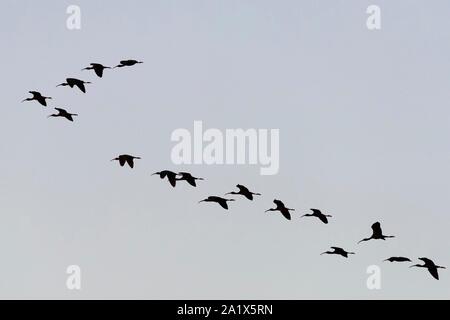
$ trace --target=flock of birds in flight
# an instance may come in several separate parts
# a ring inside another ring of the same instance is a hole
[[[196,177],[187,172],[175,172],[168,170],[153,173],[163,179],[167,179],[171,186],[175,187],[178,181],[185,181],[195,188],[197,186],[196,181],[205,179]],[[126,67],[130,67],[144,62],[135,60],[122,60],[119,64],[114,67],[110,67],[97,63],[92,63],[87,67],[81,70],[93,70],[98,77],[102,78],[105,69],[109,69]],[[435,279],[439,279],[438,269],[445,269],[445,267],[436,265],[431,259],[425,257],[421,257],[422,264],[414,264],[409,267],[415,267],[426,268]],[[372,232],[371,236],[363,239],[358,242],[359,243],[371,240],[384,240],[395,237],[391,235],[383,235],[380,222],[376,222],[371,225]],[[291,220],[291,216],[290,211],[295,211],[295,209],[289,208],[279,199],[273,200],[275,207],[267,210],[264,212],[279,211],[286,220]],[[230,191],[224,195],[240,195],[251,201],[257,196],[261,196],[260,193],[251,192],[248,188],[243,185],[236,185],[238,191]],[[73,78],[66,78],[66,81],[56,86],[68,86],[72,88],[76,87],[85,94],[86,92],[85,84],[91,84],[91,82]],[[228,210],[228,202],[237,201],[232,198],[227,198],[213,195],[198,202],[209,202],[216,203],[226,210]],[[110,161],[118,161],[122,168],[126,163],[130,168],[134,168],[134,161],[142,158],[126,154],[122,154]],[[35,100],[45,107],[47,106],[46,100],[52,99],[52,97],[43,96],[39,91],[29,91],[32,97],[24,99],[22,102]],[[302,215],[301,217],[313,217],[318,218],[323,224],[328,224],[328,219],[333,216],[322,213],[320,209],[310,209],[312,213]],[[73,122],[73,117],[79,115],[69,112],[62,108],[53,108],[58,112],[47,117],[62,117]],[[351,254],[356,254],[339,247],[332,246],[332,250],[326,251],[320,254],[339,255],[346,258]],[[384,260],[391,262],[411,262],[410,258],[399,256],[395,256]]]

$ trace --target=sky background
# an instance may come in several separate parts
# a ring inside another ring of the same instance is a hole
[[[167,1],[7,1],[3,1],[0,14],[2,111],[0,119],[0,298],[119,299],[450,299],[450,270],[440,270],[441,281],[434,280],[425,269],[408,269],[408,264],[390,264],[381,260],[391,256],[428,257],[440,265],[450,267],[449,209],[450,171],[449,135],[450,131],[450,1],[317,0],[303,1],[225,0]],[[178,128],[193,130],[193,120],[202,120],[205,128],[233,129],[240,128],[280,129],[280,172],[273,176],[261,176],[257,165],[174,165],[171,161],[171,133]],[[203,197],[232,191],[238,182],[263,195],[252,202],[239,198],[227,212],[214,204],[196,204]],[[161,169],[186,170],[206,179],[195,189],[184,183],[174,188],[150,174]],[[146,63],[130,68],[106,70],[103,79],[81,69],[93,61],[113,66],[123,59],[139,59]],[[366,8],[373,3],[381,7],[382,30],[370,32],[366,27]],[[82,289],[71,291],[66,288],[66,267],[75,264],[82,269]],[[277,213],[264,214],[276,197],[296,209],[290,222]],[[355,243],[371,234],[370,224],[380,220],[385,234],[397,236],[393,240]],[[66,8],[73,3],[81,7],[81,30],[66,29]],[[381,266],[381,290],[369,290],[366,285],[368,265]],[[70,76],[93,82],[85,93],[65,87],[54,87]],[[142,156],[133,170],[108,161],[122,152]],[[310,208],[318,208],[334,216],[327,226],[314,219],[299,219]],[[47,109],[34,102],[20,103],[32,89],[53,97]],[[73,123],[57,118],[45,118],[54,111],[49,107],[63,107],[79,115]],[[333,244],[357,253],[348,259],[337,256],[319,256]]]

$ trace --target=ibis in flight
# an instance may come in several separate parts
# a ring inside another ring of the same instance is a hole
[[[272,208],[265,211],[265,212],[274,211],[280,211],[284,217],[288,220],[291,220],[291,216],[289,211],[295,211],[295,209],[291,209],[286,207],[282,201],[276,199],[272,201],[276,204],[276,208]]]
[[[90,66],[82,69],[83,70],[94,70],[95,74],[99,77],[101,78],[103,75],[104,68],[105,69],[109,69],[112,67],[108,67],[98,63],[90,63]]]
[[[412,261],[408,258],[404,257],[391,257],[382,261],[397,262],[410,262]]]
[[[83,93],[86,93],[85,84],[89,84],[92,82],[84,81],[79,79],[73,78],[66,78],[66,82],[62,83],[56,86],[70,86],[70,88],[73,88],[75,86],[79,88]]]
[[[424,257],[418,259],[424,262],[424,264],[416,264],[409,267],[418,267],[427,268],[430,274],[437,280],[439,280],[438,268],[439,269],[445,269],[445,267],[441,266],[437,266],[432,260]]]
[[[310,214],[305,214],[301,217],[316,217],[320,219],[324,224],[328,224],[328,220],[327,217],[332,217],[331,215],[327,215],[322,213],[319,209],[317,209],[311,208],[313,209],[309,209],[313,212]]]
[[[177,173],[168,170],[165,170],[151,174],[154,175],[159,175],[160,178],[163,179],[167,177],[168,180],[170,184],[174,187],[176,186],[176,180]]]
[[[246,197],[247,199],[252,200],[254,195],[261,195],[260,193],[256,193],[249,191],[250,190],[246,187],[240,184],[236,185],[236,186],[239,190],[238,192],[234,191],[226,193],[227,196],[228,194],[235,195],[241,195]]]
[[[52,99],[51,97],[41,96],[43,95],[39,92],[35,91],[29,91],[30,94],[32,94],[32,97],[22,100],[22,102],[35,100],[39,102],[41,105],[46,106],[47,106],[46,99]]]
[[[326,251],[322,253],[321,254],[321,255],[326,254],[335,254],[340,255],[346,258],[348,258],[348,255],[351,254],[356,254],[353,252],[349,252],[339,247],[330,247],[334,250],[332,251]]]
[[[140,64],[144,62],[140,61],[129,59],[131,60],[121,60],[119,64],[113,68],[132,66],[136,64]]]
[[[396,236],[389,236],[383,235],[381,227],[380,222],[376,222],[371,226],[372,230],[372,234],[370,237],[366,238],[363,239],[358,242],[358,245],[360,242],[367,241],[373,239],[378,239],[385,240],[388,238],[393,238]]]
[[[196,187],[196,180],[205,180],[202,178],[200,178],[192,176],[190,173],[186,172],[179,172],[178,175],[180,178],[175,179],[180,181],[184,180],[187,181],[191,186]]]
[[[142,158],[126,154],[122,154],[115,158],[110,161],[119,161],[120,166],[122,166],[122,168],[125,164],[126,163],[132,168],[134,168],[134,160],[136,159],[140,159]]]
[[[234,201],[236,200],[234,199],[228,199],[217,196],[209,196],[209,197],[200,201],[199,202],[199,203],[204,202],[213,202],[217,203],[223,208],[227,210],[228,210],[228,206],[227,202]]]
[[[54,108],[59,112],[56,114],[52,114],[47,117],[63,117],[72,122],[73,122],[73,116],[78,116],[78,114],[73,114],[68,112],[64,109],[60,108]]]

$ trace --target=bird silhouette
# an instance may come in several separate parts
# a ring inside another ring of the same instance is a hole
[[[36,91],[29,91],[30,94],[32,94],[32,96],[31,98],[27,98],[23,100],[22,101],[22,102],[35,100],[39,102],[41,105],[46,106],[47,106],[46,99],[52,99],[51,97],[47,97],[43,96],[42,95],[40,92]]]
[[[184,180],[186,181],[192,186],[196,187],[196,180],[205,180],[202,178],[198,178],[191,175],[190,173],[186,172],[179,172],[178,175],[181,178],[176,178],[176,180],[180,181]]]
[[[439,276],[438,271],[439,268],[443,269],[447,269],[446,268],[442,266],[438,266],[430,259],[423,257],[421,258],[417,258],[425,263],[421,265],[419,264],[418,264],[410,266],[410,268],[413,267],[418,267],[427,268],[430,274],[437,280],[439,280]]]
[[[120,166],[122,166],[122,168],[125,164],[126,162],[132,168],[134,168],[134,160],[137,159],[142,159],[139,157],[133,156],[126,154],[122,154],[115,158],[110,161],[119,161]]]
[[[209,196],[209,197],[200,201],[199,202],[199,203],[204,202],[215,202],[219,204],[222,207],[227,210],[228,210],[228,206],[227,202],[234,201],[236,200],[234,199],[228,199],[216,196]]]
[[[47,117],[63,117],[67,119],[68,120],[73,122],[73,116],[78,116],[78,114],[73,114],[68,112],[64,109],[60,108],[54,108],[59,112],[56,114],[52,114]]]
[[[291,220],[291,216],[289,211],[295,211],[295,209],[291,209],[286,207],[282,201],[276,199],[272,201],[276,204],[276,208],[272,208],[265,211],[265,212],[274,211],[280,211],[284,217],[288,220]]]
[[[75,86],[79,88],[83,93],[86,93],[85,84],[90,84],[91,82],[81,80],[74,78],[66,78],[66,82],[62,83],[56,86],[70,86],[70,88],[73,88]]]
[[[82,69],[83,70],[94,70],[95,74],[99,77],[101,78],[103,75],[104,68],[105,69],[110,69],[111,67],[101,65],[103,64],[95,63],[90,63],[90,66]]]
[[[335,254],[340,255],[346,258],[348,258],[348,255],[351,254],[356,254],[353,252],[348,252],[345,250],[339,247],[330,247],[334,250],[332,251],[326,251],[322,253],[321,254],[321,255],[326,254]]]
[[[242,195],[246,197],[247,199],[252,200],[254,195],[261,195],[260,193],[256,193],[249,191],[250,190],[246,187],[240,184],[237,184],[236,187],[240,190],[236,192],[234,191],[226,193],[225,195],[231,194],[232,195]]]
[[[131,60],[121,60],[119,64],[113,68],[132,66],[136,64],[140,64],[144,62],[141,61],[133,60],[129,59]]]
[[[168,180],[170,184],[174,187],[176,186],[176,178],[177,174],[174,172],[168,170],[165,170],[151,174],[154,175],[159,175],[160,178],[163,179],[167,177]]]
[[[328,224],[328,220],[327,217],[333,217],[330,215],[326,215],[324,214],[318,209],[311,208],[310,211],[311,209],[313,213],[309,214],[305,214],[301,216],[304,217],[316,217],[320,219],[324,224]]]
[[[386,238],[393,238],[396,236],[386,236],[382,234],[382,230],[381,227],[380,222],[376,222],[371,226],[372,230],[372,235],[368,238],[363,239],[358,242],[358,244],[364,241],[367,241],[373,239],[379,239],[386,240]]]
[[[397,262],[410,262],[412,261],[408,258],[404,257],[391,257],[382,261]]]

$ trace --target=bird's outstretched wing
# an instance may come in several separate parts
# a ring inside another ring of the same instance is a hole
[[[318,215],[318,217],[324,224],[328,224],[328,220],[326,216],[322,214]]]
[[[96,66],[94,66],[94,72],[95,72],[97,76],[101,78],[103,74],[103,67],[102,67],[98,65]]]
[[[122,166],[124,166],[126,161],[123,157],[119,157],[119,162],[120,166],[124,167]]]
[[[81,82],[76,82],[75,85],[84,93],[86,93],[86,90],[84,84]]]
[[[381,226],[379,222],[375,222],[371,227],[373,231],[373,233],[378,235],[382,235],[382,231]]]
[[[176,177],[177,176],[173,175],[166,174],[170,183],[173,186],[171,187],[175,187],[176,185]]]
[[[133,158],[127,158],[126,160],[128,164],[131,168],[134,168],[134,162]]]
[[[431,267],[427,268],[431,275],[437,280],[439,280],[439,276],[438,271],[436,267]]]
[[[41,96],[40,96],[36,98],[39,103],[44,106],[48,106],[47,105],[45,98]]]
[[[287,209],[285,210],[281,210],[282,215],[288,220],[291,220],[291,215]]]
[[[432,260],[424,257],[418,259],[422,261],[427,265],[432,265],[434,266],[435,264]]]
[[[218,202],[223,208],[228,210],[228,205],[226,200],[225,199],[222,199],[218,200]]]

